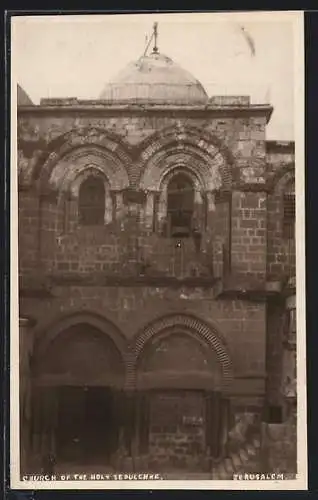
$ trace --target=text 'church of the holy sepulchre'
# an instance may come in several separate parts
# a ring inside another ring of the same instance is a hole
[[[126,67],[91,100],[72,98],[45,98],[36,106],[18,85],[19,292],[20,316],[20,427],[21,473],[40,473],[50,459],[54,471],[86,470],[111,471],[147,471],[165,473],[203,473],[214,479],[233,478],[233,473],[262,471],[296,473],[295,308],[295,188],[294,142],[266,141],[266,128],[274,108],[269,104],[254,104],[248,95],[208,96],[200,81],[158,50],[155,35],[147,53]]]

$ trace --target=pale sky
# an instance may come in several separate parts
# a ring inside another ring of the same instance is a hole
[[[12,70],[15,78],[30,96],[34,103],[38,104],[41,97],[75,97],[87,99],[98,98],[105,83],[130,62],[139,58],[144,51],[146,35],[151,35],[153,23],[158,22],[159,37],[158,42],[159,51],[170,57],[200,80],[209,95],[249,94],[255,103],[271,102],[275,109],[267,129],[267,139],[294,140],[294,124],[295,30],[293,13],[280,14],[276,13],[220,14],[169,14],[65,16],[50,16],[18,17],[14,19],[12,30]],[[253,58],[248,44],[239,27],[244,27],[254,41],[255,53]]]

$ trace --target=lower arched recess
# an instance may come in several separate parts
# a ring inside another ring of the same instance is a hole
[[[229,401],[223,390],[224,385],[222,367],[217,352],[195,334],[180,326],[175,326],[154,336],[146,342],[139,356],[136,371],[137,406],[136,419],[136,454],[142,465],[159,472],[180,470],[194,472],[202,472],[210,470],[212,461],[222,456],[230,421],[230,412]]]

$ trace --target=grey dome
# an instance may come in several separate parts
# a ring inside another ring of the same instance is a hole
[[[162,54],[153,52],[152,54],[146,56],[142,56],[138,61],[130,63],[113,79],[105,86],[100,96],[101,100],[112,101],[126,103],[143,102],[157,104],[202,104],[207,102],[208,98],[205,90],[199,81],[195,78],[187,71],[182,68],[168,57]]]
[[[33,103],[28,95],[22,87],[18,84],[17,85],[17,105],[20,106],[28,106],[33,105]]]

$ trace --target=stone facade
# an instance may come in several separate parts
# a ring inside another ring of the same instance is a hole
[[[240,465],[247,452],[241,450],[250,443],[254,462],[252,470],[262,472],[263,464],[271,464],[270,449],[263,460],[257,450],[263,434],[261,425],[280,425],[285,418],[286,395],[284,391],[283,369],[285,365],[286,297],[288,281],[295,273],[295,240],[284,235],[284,193],[294,178],[294,158],[293,143],[266,142],[266,125],[273,110],[268,106],[253,106],[248,99],[215,99],[208,105],[177,106],[101,104],[91,101],[46,100],[39,106],[19,106],[18,115],[19,240],[20,314],[34,323],[27,328],[28,348],[22,347],[23,374],[30,383],[22,385],[31,415],[22,417],[23,442],[27,449],[23,456],[23,469],[33,470],[48,453],[56,454],[59,410],[53,409],[52,401],[59,401],[58,390],[62,387],[110,387],[113,392],[112,410],[116,415],[116,443],[109,452],[113,457],[106,464],[122,469],[130,458],[135,466],[162,471],[173,469],[196,471],[216,470],[224,460],[232,459],[228,474],[235,472],[235,457],[241,452]],[[194,187],[193,217],[195,230],[188,238],[171,236],[168,230],[167,205],[169,180],[178,172],[186,172]],[[90,175],[102,180],[105,194],[103,224],[83,226],[80,221],[80,187]],[[286,439],[278,432],[277,447]]]

